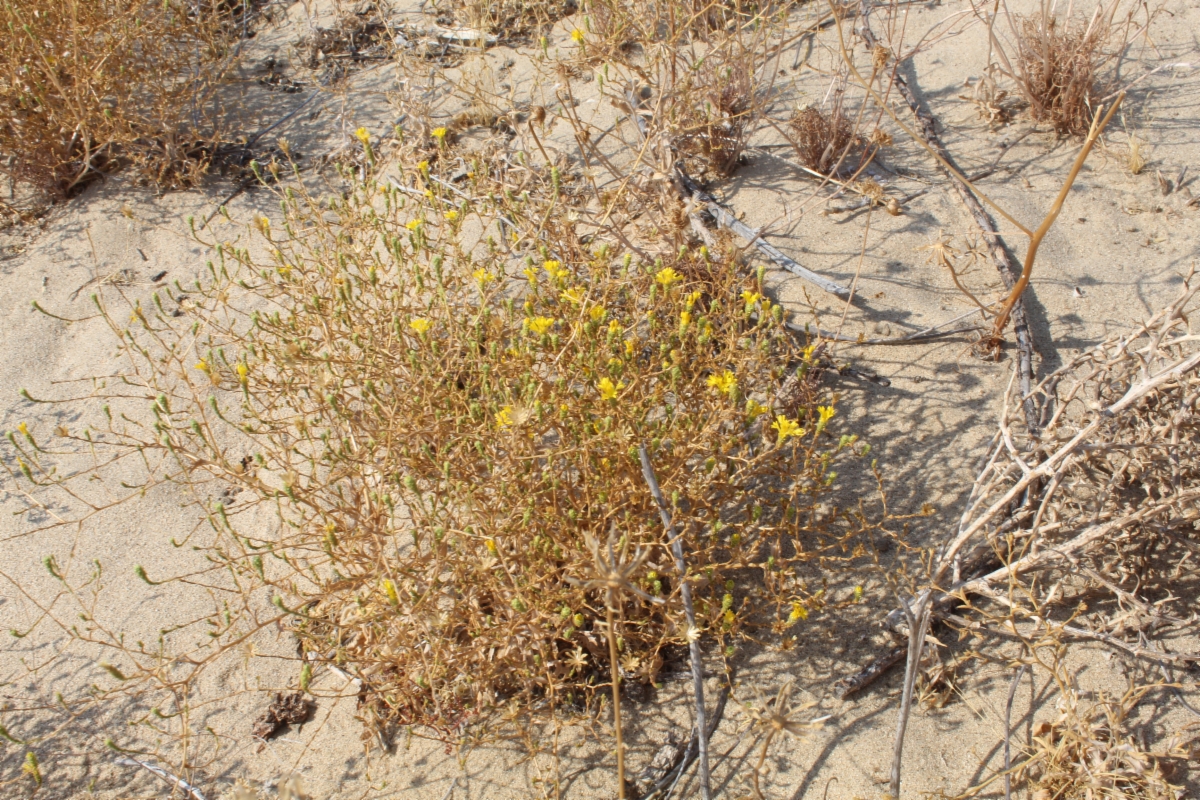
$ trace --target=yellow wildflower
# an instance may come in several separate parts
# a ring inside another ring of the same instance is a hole
[[[769,412],[770,407],[760,404],[752,398],[747,400],[746,409],[748,419],[751,423],[760,416]]]
[[[691,292],[685,300],[685,308],[690,311],[702,296],[702,292],[698,291]]]
[[[483,268],[479,268],[472,273],[473,277],[480,286],[481,288],[485,286],[496,278],[495,274],[490,272]]]
[[[776,430],[778,434],[777,444],[782,444],[787,438],[802,436],[805,432],[794,419],[792,420],[783,415],[778,415],[776,420],[772,425],[772,429]]]
[[[19,432],[26,436],[30,435],[29,434],[27,424],[23,421],[18,424],[18,428]]]
[[[824,430],[828,422],[836,413],[836,409],[831,405],[829,406],[818,406],[818,410],[819,418],[817,426],[818,433]]]
[[[752,305],[762,298],[762,295],[756,292],[752,292],[748,290],[744,290],[741,294],[742,299],[746,305]]]
[[[803,350],[802,357],[805,362],[811,362],[813,354],[815,350],[816,346],[814,343],[813,345],[809,345]]]
[[[399,596],[395,585],[393,581],[385,578],[382,582],[382,587],[390,603],[394,606],[399,606]]]
[[[731,371],[727,370],[720,375],[714,374],[709,376],[707,380],[707,385],[716,389],[723,394],[730,395],[737,389],[737,380],[735,375]]]
[[[265,237],[270,235],[270,222],[268,218],[264,216],[259,216],[255,218],[255,225]]]
[[[578,28],[572,29],[571,36],[572,40],[578,43],[582,44],[585,38],[585,34],[583,30]]]
[[[609,333],[614,335],[620,332],[621,328],[620,323],[616,319],[612,319],[609,323],[608,329]]]
[[[624,346],[625,352],[627,356],[632,357],[634,353],[634,351],[636,344],[636,338],[631,338],[624,341]]]
[[[619,391],[625,387],[624,382],[614,384],[610,378],[604,377],[598,382],[597,387],[603,400],[615,400]]]
[[[692,314],[686,310],[680,313],[680,319],[681,327],[685,327],[689,325],[692,319]]]
[[[683,276],[671,267],[666,267],[658,272],[654,279],[667,290],[674,284],[683,280]]]
[[[432,324],[429,320],[422,318],[415,318],[409,321],[410,328],[419,334],[425,334],[430,329]]]
[[[248,366],[244,363],[237,363],[236,370],[240,383],[246,383],[248,376]]]
[[[562,297],[570,302],[574,305],[578,305],[584,300],[584,293],[582,289],[577,286],[562,292]]]
[[[370,140],[370,132],[364,127],[359,127],[355,132],[355,136],[364,146],[364,147],[368,145]]]
[[[523,270],[523,273],[531,284],[537,283],[538,277],[538,271],[534,268],[530,267]]]
[[[413,231],[417,230],[421,225],[421,220],[417,219],[413,219],[406,223],[405,226],[408,230]]]
[[[556,321],[552,318],[543,316],[539,316],[534,318],[525,320],[526,327],[533,333],[540,336],[546,334]]]
[[[423,160],[418,163],[417,167],[418,171],[422,172],[426,172],[429,167],[429,163],[427,160]]]
[[[438,141],[444,140],[447,134],[447,128],[443,127],[439,127],[432,130],[431,134],[434,138],[440,140]]]
[[[496,543],[494,539],[488,538],[490,539],[485,540],[485,544],[489,552],[494,555],[498,553],[498,548]]]
[[[543,267],[548,274],[554,278],[563,279],[567,278],[570,274],[568,270],[562,267],[561,263],[557,260],[548,260],[544,262]]]
[[[452,222],[456,220],[459,216],[457,210],[449,210],[444,213],[444,218],[448,221]]]
[[[504,428],[513,424],[512,414],[513,408],[511,405],[505,405],[500,411],[495,414],[495,420],[500,428]]]
[[[196,365],[195,363],[194,368],[203,372],[209,373],[211,368],[209,364],[205,360],[200,360]]]
[[[808,610],[803,604],[796,600],[792,605],[791,613],[789,615],[789,623],[794,623],[808,618]]]
[[[622,366],[623,362],[618,357],[611,357],[607,363],[609,367],[614,369]]]
[[[599,322],[603,320],[607,313],[605,307],[596,305],[591,307],[588,312],[592,321]]]

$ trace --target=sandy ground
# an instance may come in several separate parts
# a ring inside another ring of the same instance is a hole
[[[319,670],[313,685],[319,708],[313,720],[259,750],[249,726],[275,691],[297,683],[288,635],[270,628],[208,672],[203,693],[208,701],[192,711],[219,757],[197,767],[211,799],[239,777],[268,786],[296,772],[314,797],[511,798],[553,795],[556,780],[564,797],[613,797],[614,771],[608,736],[587,736],[583,725],[460,751],[414,737],[399,739],[390,754],[362,740],[351,686],[340,676]],[[1163,196],[1157,178],[1200,163],[1200,69],[1166,69],[1136,84],[1119,119],[1080,176],[1061,218],[1043,245],[1027,303],[1043,374],[1067,356],[1143,319],[1171,298],[1200,248],[1200,212],[1179,193]],[[187,236],[186,217],[207,218],[230,189],[227,181],[161,196],[117,178],[54,210],[41,224],[3,231],[0,270],[0,429],[82,426],[97,408],[66,417],[60,408],[30,404],[16,393],[60,397],[88,387],[64,383],[115,371],[114,347],[102,322],[94,319],[69,325],[30,310],[31,299],[62,317],[88,317],[92,291],[116,305],[122,295],[147,301],[158,273],[185,283],[202,275],[206,253]],[[970,304],[920,248],[946,234],[961,248],[973,228],[927,157],[898,132],[876,175],[899,194],[934,184],[896,218],[878,211],[824,216],[814,183],[783,162],[779,134],[767,127],[755,135],[746,166],[719,190],[722,198],[803,265],[855,287],[864,302],[846,315],[844,333],[898,336],[970,311]],[[895,511],[911,512],[930,502],[940,513],[917,522],[916,536],[936,536],[957,520],[1012,371],[1011,349],[998,364],[975,359],[963,338],[904,348],[841,347],[837,355],[890,380],[889,388],[842,378],[836,385],[847,427],[873,444]],[[186,621],[208,598],[201,587],[158,589],[134,578],[135,564],[153,575],[184,574],[197,567],[191,549],[171,546],[198,526],[166,487],[76,527],[29,534],[71,507],[33,508],[16,482],[7,476],[0,487],[0,613],[6,629],[28,630],[53,603],[59,587],[41,563],[51,553],[79,578],[99,559],[104,587],[91,613],[106,626],[152,642],[163,628]],[[812,618],[791,650],[745,648],[735,657],[743,697],[772,693],[789,677],[826,723],[805,738],[773,747],[763,782],[769,797],[875,798],[885,790],[900,683],[899,672],[845,702],[832,695],[831,683],[869,661],[887,641],[876,624],[891,604],[881,592],[848,615]],[[148,710],[133,704],[95,707],[72,719],[47,711],[16,711],[61,695],[75,700],[111,680],[99,667],[100,649],[72,642],[56,625],[44,624],[26,638],[8,638],[0,652],[4,723],[14,736],[36,741],[46,780],[37,798],[168,797],[170,786],[141,769],[115,765],[106,738],[130,749],[152,748],[154,735],[126,723]],[[912,85],[942,121],[944,140],[965,173],[999,163],[980,187],[1028,226],[1041,221],[1075,155],[1077,146],[1018,120],[993,132],[963,98],[965,79],[983,70],[984,33],[977,25],[919,54],[906,69]],[[917,710],[907,737],[905,795],[956,794],[1000,765],[1006,700],[1012,675],[1002,643],[968,641],[950,647],[950,655],[976,646],[986,655],[959,673],[956,692],[943,708]],[[382,63],[351,73],[343,90],[321,96],[279,129],[311,162],[344,146],[360,124],[380,135],[401,119],[394,66]],[[1200,5],[1171,2],[1155,19],[1149,40],[1123,67],[1128,81],[1157,66],[1199,60]],[[668,679],[651,703],[631,705],[630,762],[636,774],[671,732],[684,739],[690,726],[686,682]],[[733,701],[712,745],[722,797],[746,796],[757,745]],[[1084,690],[1120,691],[1147,669],[1093,645],[1077,645],[1069,657]],[[822,99],[836,32],[819,35],[808,68],[782,70],[776,108]],[[842,306],[786,273],[770,269],[771,287],[795,314],[836,329]],[[499,92],[543,98],[553,87],[534,78],[525,52],[497,46],[482,58],[502,72]],[[298,3],[254,40],[247,69],[273,53],[284,60],[310,22]],[[1145,702],[1135,728],[1152,744],[1194,720],[1164,691]],[[1018,734],[1052,713],[1055,694],[1042,678],[1018,687],[1011,720]],[[241,102],[266,126],[309,96],[274,93],[250,81]],[[26,748],[4,740],[0,749],[1,791],[5,797],[31,797],[33,784],[19,775]],[[966,7],[955,2],[906,5],[908,40]],[[463,103],[453,84],[477,63],[431,76],[427,95],[446,116]],[[215,235],[227,236],[272,202],[250,191],[228,203],[235,223],[214,220]],[[583,115],[615,121],[585,76],[574,85]],[[994,297],[1000,284],[992,265],[983,261],[964,278],[973,292]],[[1128,134],[1148,142],[1148,167],[1136,177],[1125,168]],[[547,136],[549,147],[570,150],[571,131],[561,124]],[[568,48],[570,19],[555,28],[551,47]],[[1017,231],[1004,231],[1019,256],[1025,245]],[[698,795],[694,782],[685,782],[681,796]],[[1186,695],[1199,703],[1194,674]],[[622,146],[615,136],[605,145],[616,155]]]

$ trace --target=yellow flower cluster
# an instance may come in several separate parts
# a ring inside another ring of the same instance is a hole
[[[539,316],[530,319],[526,319],[524,324],[529,331],[538,336],[545,335],[556,322],[553,318],[543,316]]]
[[[603,400],[615,400],[619,391],[626,386],[623,382],[615,384],[610,378],[604,377],[598,382],[597,388]]]
[[[804,436],[805,431],[798,423],[798,422],[780,414],[772,425],[772,429],[776,431],[778,435],[777,444],[783,444],[788,438]]]
[[[829,421],[836,413],[835,407],[831,406],[818,406],[818,411],[819,417],[816,429],[817,433],[823,432]]]
[[[655,281],[664,287],[664,289],[669,289],[673,284],[683,281],[683,276],[674,269],[670,267],[666,267],[658,272],[655,276]]]
[[[726,370],[721,374],[714,374],[709,376],[707,380],[707,385],[718,390],[721,394],[730,395],[736,390],[738,384],[736,376],[730,370]]]
[[[543,264],[543,268],[552,278],[565,279],[570,275],[569,271],[562,267],[561,263],[557,260],[546,260]]]
[[[511,426],[513,422],[512,413],[514,408],[510,405],[505,405],[500,411],[495,414],[495,419],[499,428],[505,428]]]

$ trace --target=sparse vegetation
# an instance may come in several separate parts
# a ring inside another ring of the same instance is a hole
[[[829,113],[812,106],[805,106],[795,112],[789,123],[793,138],[792,143],[800,162],[812,171],[825,175],[838,172],[847,159],[861,142],[850,119],[845,116],[838,104]]]
[[[60,549],[42,560],[54,593],[14,641],[54,627],[99,670],[83,693],[0,706],[4,786],[39,792],[58,779],[51,741],[87,717],[119,764],[181,796],[303,800],[307,783],[281,758],[274,781],[244,782],[224,765],[239,734],[274,752],[335,701],[352,701],[368,750],[430,738],[463,763],[473,748],[501,739],[527,751],[543,798],[576,796],[558,770],[566,725],[600,738],[608,795],[778,797],[788,737],[803,738],[846,707],[818,710],[826,682],[843,698],[903,663],[888,793],[899,798],[909,714],[952,712],[988,669],[1013,670],[1002,726],[961,798],[989,791],[1041,800],[1176,800],[1196,736],[1139,728],[1151,692],[1179,690],[1169,670],[1200,656],[1166,649],[1154,633],[1194,634],[1199,354],[1188,322],[1197,288],[1189,275],[1179,299],[1130,333],[1067,357],[1039,382],[1020,360],[978,479],[943,492],[959,505],[936,517],[922,464],[908,471],[904,512],[891,507],[888,469],[855,433],[881,413],[908,415],[926,377],[905,385],[847,361],[854,348],[958,339],[958,387],[975,353],[1002,358],[1007,320],[1029,288],[1035,257],[1093,146],[1123,100],[1112,67],[1140,31],[1113,1],[1078,19],[1047,6],[997,34],[999,14],[951,14],[905,51],[906,12],[891,6],[872,33],[872,6],[724,2],[455,0],[400,14],[383,1],[304,6],[308,27],[260,61],[269,87],[314,88],[280,113],[269,162],[246,136],[230,142],[218,89],[242,54],[253,3],[18,0],[0,10],[14,34],[0,49],[0,150],[12,179],[60,200],[121,166],[160,186],[185,186],[222,162],[240,169],[237,191],[188,221],[188,246],[207,254],[195,281],[159,271],[143,289],[131,267],[94,286],[87,317],[49,293],[32,304],[48,319],[108,334],[118,364],[94,363],[23,397],[31,419],[8,433],[4,459],[27,515],[20,537],[52,536],[162,494],[196,526],[174,545],[186,570],[143,561],[121,577]],[[1042,224],[1027,228],[980,188],[1001,160],[968,181],[940,137],[933,103],[915,99],[914,56],[973,25],[989,30],[987,66],[968,99],[995,136],[1025,107],[1038,126],[1000,147],[1086,134]],[[853,280],[792,259],[768,214],[744,215],[730,179],[749,162],[812,174],[807,197],[781,204],[785,220],[850,193],[835,225],[856,225]],[[886,237],[915,231],[928,254],[913,286],[933,278],[969,302],[968,313],[892,339],[842,330],[851,311],[879,311],[863,278]],[[189,596],[186,619],[139,637],[107,619],[100,597],[120,579]],[[1082,639],[1159,671],[1128,671],[1124,695],[1081,689],[1075,660]],[[883,621],[899,638],[854,677],[831,682],[850,640],[875,648],[861,602],[899,603]],[[692,686],[665,745],[647,767],[645,708],[691,667]],[[980,230],[943,233],[905,205],[953,184]],[[1030,239],[1023,271],[994,286],[974,268],[1007,248],[990,212]],[[333,118],[340,134],[324,155],[302,161],[282,126]],[[830,659],[815,678],[762,673],[759,656],[776,651]],[[231,663],[256,664],[265,632],[275,636],[275,683],[231,682]],[[256,705],[237,736],[213,728],[208,710],[248,692]],[[739,731],[711,782],[706,749],[731,699]],[[783,305],[762,256],[803,281],[804,304]],[[1029,699],[1021,737],[1011,715],[1024,676],[1044,687]],[[355,104],[358,76],[392,104],[379,115]],[[1128,171],[1144,171],[1143,141],[1129,136]],[[861,386],[891,391],[845,404]],[[63,716],[62,727],[32,725],[38,714]],[[944,441],[959,442],[978,425],[966,421]],[[893,691],[874,698],[891,715]]]
[[[1108,103],[1117,92],[1115,66],[1131,42],[1145,30],[1135,24],[1133,14],[1140,7],[1135,5],[1122,19],[1117,19],[1122,0],[1111,0],[1106,4],[1099,4],[1089,17],[1077,17],[1059,13],[1055,7],[1045,4],[1035,15],[1003,14],[1009,18],[1010,40],[1006,43],[993,34],[992,43],[998,60],[997,71],[1012,81],[1020,98],[1027,104],[1031,116],[1035,121],[1047,123],[1059,134],[1082,136],[1088,133],[1098,106]],[[994,87],[990,94],[992,106],[1001,99]],[[991,114],[1004,113],[1001,105]]]
[[[0,169],[13,180],[52,200],[68,197],[83,185],[126,165],[135,166],[146,179],[164,187],[188,184],[205,171],[216,156],[223,130],[216,88],[235,61],[231,47],[250,9],[240,2],[151,2],[131,0],[41,2],[37,0],[14,0],[0,7],[0,27],[6,31],[0,51]]]

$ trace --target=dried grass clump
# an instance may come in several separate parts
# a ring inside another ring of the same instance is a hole
[[[492,0],[453,0],[449,5],[452,18],[446,21],[498,36],[509,42],[523,40],[546,31],[557,21],[575,12],[578,6],[577,0]]]
[[[1064,684],[1058,705],[1058,714],[1052,722],[1043,722],[1035,726],[1031,751],[1016,771],[1015,778],[1027,782],[1033,800],[1095,800],[1100,797],[1127,800],[1176,800],[1182,787],[1170,783],[1166,773],[1175,771],[1171,761],[1145,752],[1128,730],[1129,718],[1146,693],[1155,687],[1132,688],[1119,697],[1110,697],[1102,693],[1091,703],[1082,700],[1079,692],[1072,684]]]
[[[831,112],[825,112],[813,106],[805,106],[794,113],[789,123],[792,144],[801,163],[812,171],[825,175],[839,171],[836,167],[861,150],[862,142],[856,132],[854,123],[844,114],[839,106],[835,106]]]
[[[766,93],[756,63],[755,48],[734,38],[707,54],[700,62],[688,66],[685,76],[669,97],[669,118],[674,129],[672,141],[677,151],[687,159],[692,174],[725,177],[733,173],[740,164],[749,138],[757,122]]]
[[[391,48],[394,32],[388,20],[389,9],[373,2],[356,5],[352,10],[341,12],[331,28],[317,28],[311,35],[297,42],[296,47],[300,62],[310,70],[332,65],[334,61],[356,62],[385,56]]]
[[[165,187],[187,184],[206,170],[221,137],[214,90],[232,64],[229,45],[249,10],[233,3],[126,0],[42,2],[38,0],[13,0],[0,6],[0,29],[6,30],[0,52],[0,171],[51,200],[68,197],[82,185],[127,164],[138,168],[144,177]]]
[[[1059,134],[1087,135],[1096,109],[1104,97],[1111,95],[1114,76],[1110,68],[1120,57],[1131,40],[1145,31],[1134,24],[1131,11],[1122,21],[1114,22],[1121,0],[1113,0],[1107,5],[1098,6],[1089,19],[1061,17],[1047,5],[1036,16],[1011,15],[1011,43],[1006,45],[993,37],[994,51],[1001,61],[997,71],[1014,82],[1019,96],[1028,106],[1034,121],[1049,123]]]
[[[415,723],[453,739],[470,723],[509,703],[585,704],[608,684],[607,597],[597,583],[596,541],[645,548],[613,610],[623,680],[650,683],[687,642],[678,579],[653,499],[643,481],[636,447],[645,442],[677,526],[686,536],[699,627],[705,635],[781,631],[806,617],[805,564],[840,562],[860,521],[819,508],[836,480],[836,462],[865,449],[851,436],[831,436],[835,411],[814,380],[813,351],[794,339],[754,278],[738,274],[731,256],[684,250],[648,263],[612,245],[579,243],[558,171],[537,175],[520,198],[507,189],[518,177],[477,162],[461,195],[420,164],[402,187],[370,178],[327,200],[288,189],[281,197],[282,221],[259,220],[253,241],[216,244],[208,281],[188,288],[186,314],[173,316],[182,287],[155,296],[154,305],[105,313],[131,364],[111,404],[127,408],[99,429],[63,433],[62,447],[103,445],[110,453],[162,466],[146,479],[188,485],[213,529],[207,542],[192,542],[238,583],[220,591],[221,611],[205,622],[217,651],[252,625],[250,596],[269,586],[311,661],[349,668],[365,683],[361,713],[375,731]],[[70,487],[32,438],[15,441],[29,475],[48,490]],[[124,674],[154,677],[155,659],[127,651]],[[259,510],[278,515],[278,527],[264,528]],[[366,164],[374,159],[365,130]]]

